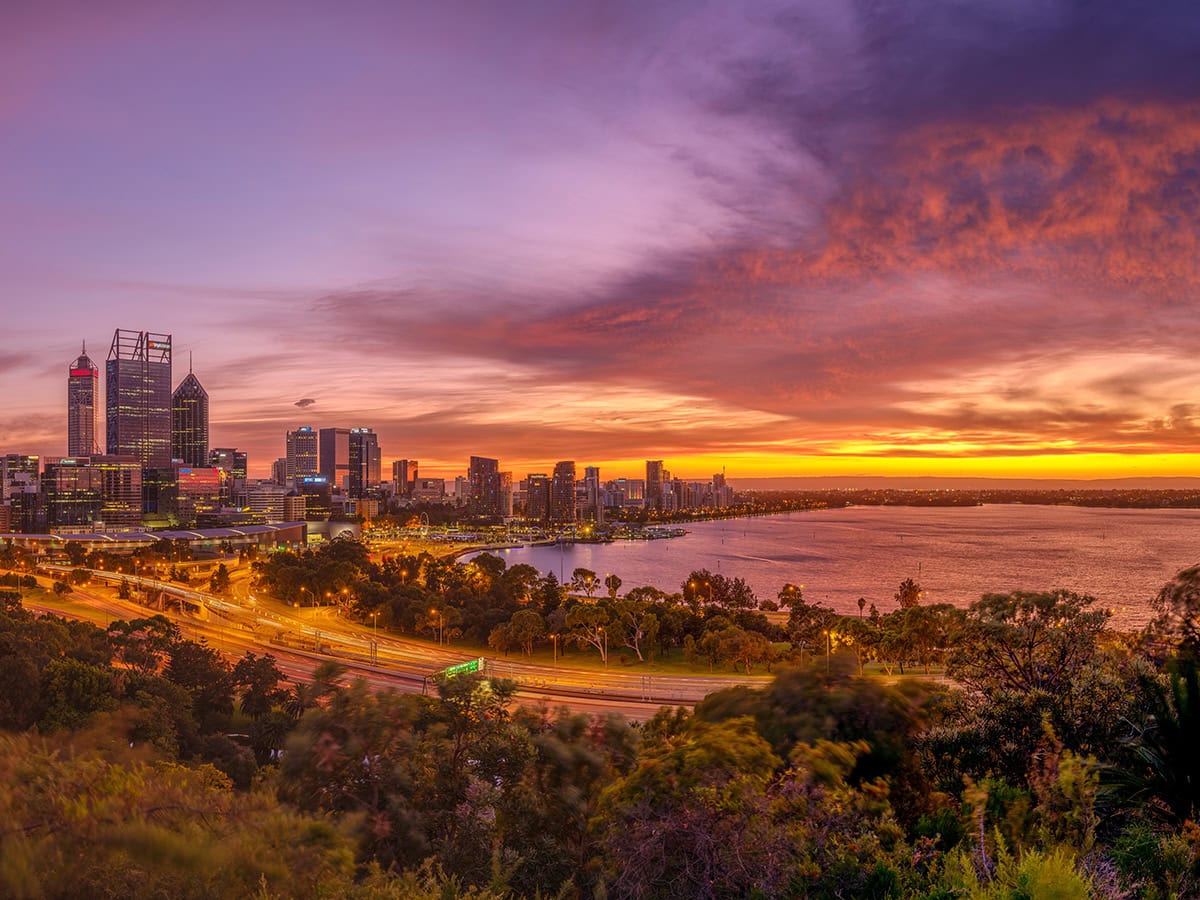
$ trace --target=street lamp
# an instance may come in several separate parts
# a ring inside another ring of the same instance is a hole
[[[438,638],[439,646],[442,646],[442,641],[444,625],[444,616],[442,610],[438,608],[430,608],[430,615],[437,614],[439,623],[438,628]]]

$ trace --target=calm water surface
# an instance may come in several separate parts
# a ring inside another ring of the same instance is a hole
[[[688,536],[670,540],[518,549],[504,553],[508,564],[529,563],[544,572],[569,575],[576,566],[621,576],[624,589],[644,584],[675,592],[692,570],[702,568],[745,579],[760,598],[774,598],[785,581],[805,585],[805,596],[845,612],[857,612],[857,597],[864,596],[884,613],[894,608],[893,596],[900,581],[913,576],[926,590],[926,601],[965,605],[986,592],[1063,588],[1092,594],[1114,609],[1114,625],[1142,625],[1150,617],[1149,600],[1176,571],[1200,561],[1200,510],[1126,510],[1047,506],[996,505],[962,508],[860,507],[686,525]]]

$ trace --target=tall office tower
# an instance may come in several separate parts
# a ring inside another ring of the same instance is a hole
[[[499,460],[472,456],[469,460],[468,474],[470,503],[475,514],[481,516],[500,516],[502,512],[500,496]]]
[[[418,460],[412,460],[400,459],[393,462],[392,469],[394,488],[394,492],[397,497],[411,497],[414,485],[418,477]]]
[[[288,484],[288,470],[289,462],[287,456],[278,458],[272,463],[271,479],[276,485],[285,486]]]
[[[288,484],[296,483],[300,478],[319,474],[318,453],[318,433],[310,426],[303,426],[293,431],[288,432],[286,439],[286,466],[285,479]]]
[[[109,455],[127,455],[137,457],[143,468],[166,467],[171,463],[172,401],[171,335],[118,329],[114,334],[106,366],[106,447]]]
[[[559,461],[555,466],[550,489],[550,517],[552,521],[562,523],[573,523],[576,519],[576,489],[575,466],[574,461]]]
[[[664,464],[662,460],[646,460],[645,505],[648,508],[661,509],[663,500]]]
[[[98,382],[98,366],[86,355],[86,344],[84,344],[80,356],[70,365],[68,383],[68,456],[86,456],[99,452],[96,437]]]
[[[325,477],[332,490],[347,487],[350,468],[350,430],[342,428],[321,428],[319,432],[319,444],[318,473]]]
[[[209,398],[207,392],[190,369],[189,373],[172,394],[172,417],[171,446],[172,458],[182,460],[188,467],[201,468],[209,466]]]
[[[361,427],[350,429],[348,452],[348,494],[354,498],[364,497],[373,489],[377,488],[381,481],[381,452],[376,435],[371,428]]]
[[[543,473],[528,474],[526,480],[526,497],[525,516],[530,520],[545,521],[549,518],[550,510],[550,498],[551,480],[549,476]]]

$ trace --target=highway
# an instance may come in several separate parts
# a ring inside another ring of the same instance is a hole
[[[89,569],[94,579],[115,585],[127,580],[130,585],[159,592],[181,603],[177,610],[172,603],[159,609],[78,589],[70,597],[114,617],[129,619],[161,613],[175,620],[190,638],[206,638],[210,646],[235,659],[248,651],[271,654],[290,680],[308,680],[317,664],[332,659],[347,668],[349,677],[364,677],[373,689],[391,688],[408,692],[433,691],[427,677],[451,665],[482,657],[487,674],[517,682],[517,701],[526,705],[564,706],[585,713],[615,712],[635,720],[646,720],[662,706],[692,706],[709,693],[739,684],[763,685],[763,677],[651,675],[541,664],[515,659],[475,655],[386,634],[375,634],[371,628],[339,617],[334,607],[305,610],[306,616],[281,604],[260,602],[246,591],[243,598],[222,598],[170,582]],[[73,570],[69,566],[45,565],[47,571],[64,574]],[[62,613],[48,606],[45,611]]]

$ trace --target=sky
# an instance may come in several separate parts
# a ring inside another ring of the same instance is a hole
[[[1036,0],[817,2],[375,2],[0,3],[0,450],[65,454],[66,370],[83,340],[102,367],[114,327],[173,333],[177,383],[189,359],[212,399],[212,445],[248,449],[252,472],[264,476],[294,426],[375,427],[386,458],[417,458],[424,474],[459,474],[470,454],[497,457],[519,476],[565,458],[634,476],[648,457],[687,477],[862,476],[1100,478],[1200,475],[1200,360],[1195,339],[1200,250],[1200,14],[1191,3]]]

